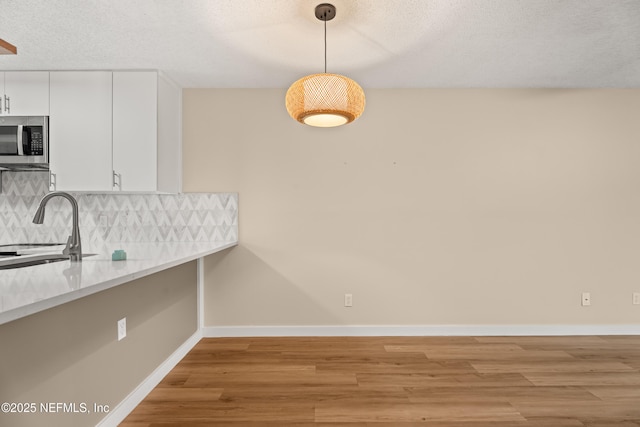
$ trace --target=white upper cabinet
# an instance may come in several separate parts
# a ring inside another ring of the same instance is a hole
[[[112,72],[104,71],[51,71],[50,76],[50,114],[49,127],[50,169],[52,182],[51,189],[77,191],[111,191],[113,185],[112,170]]]
[[[51,189],[75,191],[100,192],[120,191],[129,192],[161,192],[176,193],[181,191],[181,89],[155,71],[102,71],[56,72],[51,71],[50,155]]]
[[[50,112],[49,107],[49,71],[7,71],[0,73],[0,115],[5,116],[48,116]]]
[[[182,89],[174,83],[160,74],[158,81],[158,160],[158,191],[169,193],[178,193],[182,191]]]
[[[156,72],[127,72],[113,71],[113,168],[116,179],[114,190],[131,191],[157,191],[157,125],[158,121],[157,108],[157,94],[158,80]]]

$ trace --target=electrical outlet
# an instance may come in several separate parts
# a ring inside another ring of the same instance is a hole
[[[640,292],[635,292],[634,294],[633,292],[633,297],[632,301],[633,305],[640,305]]]
[[[118,340],[119,341],[126,337],[127,332],[126,331],[126,317],[121,319],[117,322]]]
[[[582,306],[590,306],[591,304],[590,293],[586,292],[583,292],[582,295]]]
[[[352,307],[353,303],[353,295],[351,294],[345,294],[344,297],[344,306],[347,307]]]
[[[103,214],[102,214],[98,216],[99,224],[97,224],[101,227],[108,227],[108,216]]]

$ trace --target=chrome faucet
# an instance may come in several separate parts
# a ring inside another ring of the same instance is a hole
[[[45,213],[45,207],[48,201],[52,198],[58,196],[65,198],[71,202],[73,219],[72,232],[67,241],[66,248],[62,251],[63,255],[69,255],[71,261],[82,261],[82,254],[80,234],[78,222],[78,205],[76,199],[68,193],[60,191],[55,191],[47,194],[42,198],[33,219],[33,223],[38,224],[43,224]]]

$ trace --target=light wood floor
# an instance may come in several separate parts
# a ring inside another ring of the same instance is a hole
[[[122,423],[121,427],[202,426],[377,426],[504,427],[508,426],[547,427],[640,427],[640,336],[583,336],[579,337],[384,337],[203,339]]]

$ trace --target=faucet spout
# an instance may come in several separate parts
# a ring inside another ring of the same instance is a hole
[[[38,224],[42,224],[45,216],[45,209],[46,205],[50,199],[57,196],[65,198],[71,203],[72,211],[72,231],[67,241],[66,247],[63,251],[63,255],[69,255],[71,261],[82,261],[82,255],[81,242],[78,217],[79,217],[77,200],[70,194],[60,191],[55,191],[47,194],[42,198],[33,219],[33,223]]]

